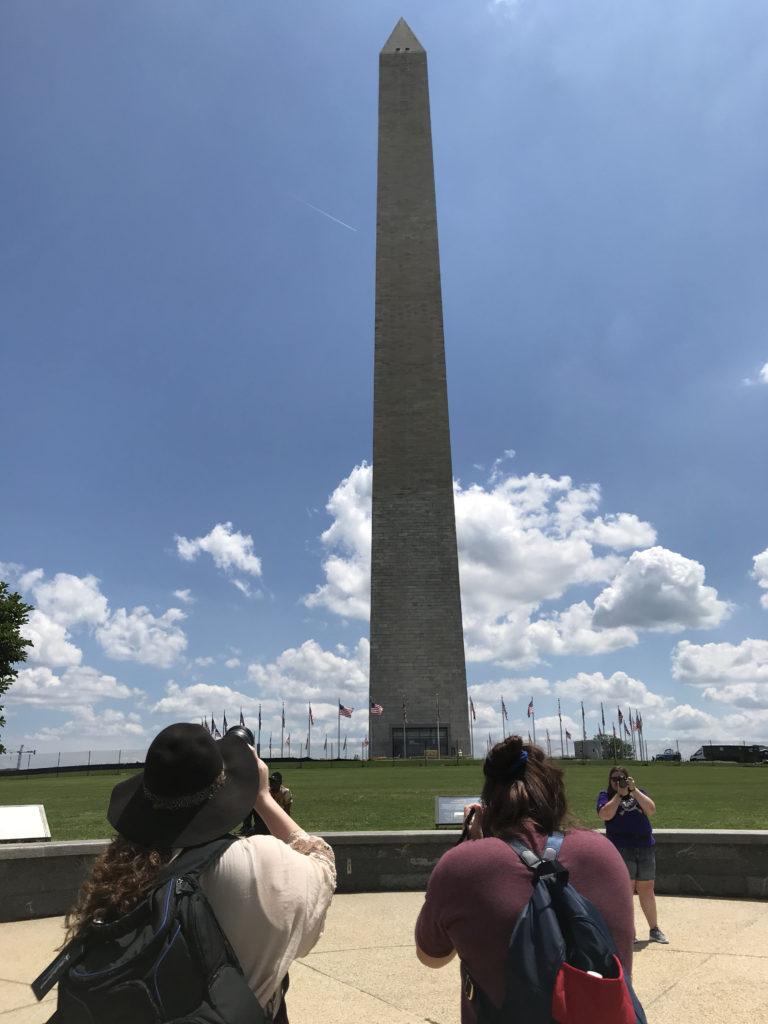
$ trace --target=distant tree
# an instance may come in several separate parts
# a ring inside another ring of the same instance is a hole
[[[594,741],[600,745],[601,753],[601,757],[606,760],[612,760],[617,762],[634,759],[634,752],[631,744],[619,738],[612,735],[604,734],[598,734],[594,736]]]
[[[25,661],[27,656],[26,648],[33,646],[31,641],[24,639],[21,633],[21,628],[27,621],[33,606],[25,604],[19,594],[9,592],[8,584],[0,580],[0,697],[9,689],[17,675],[14,665]],[[0,704],[0,728],[5,727],[5,719],[2,713],[3,708]],[[0,754],[5,752],[4,746],[0,742]]]

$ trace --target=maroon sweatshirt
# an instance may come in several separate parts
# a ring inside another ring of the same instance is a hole
[[[475,981],[498,1006],[503,1002],[505,991],[505,958],[510,936],[517,919],[532,894],[532,873],[506,843],[496,837],[463,842],[443,855],[430,877],[424,904],[416,924],[416,943],[423,952],[432,957],[443,957],[456,950]],[[594,903],[603,916],[614,938],[626,973],[631,974],[634,926],[633,917],[632,887],[625,864],[613,844],[602,835],[586,829],[567,831],[558,859],[569,872],[570,881],[581,894]],[[539,854],[543,853],[545,834],[529,828],[518,836]],[[462,994],[462,1024],[475,1024],[474,1010]]]

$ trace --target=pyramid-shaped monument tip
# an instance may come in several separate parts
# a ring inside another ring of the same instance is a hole
[[[425,52],[424,47],[420,43],[407,23],[402,17],[396,25],[387,41],[381,51],[382,54],[411,52],[412,53],[417,52],[421,53]]]

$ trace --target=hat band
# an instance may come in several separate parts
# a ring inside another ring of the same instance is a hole
[[[213,796],[224,784],[226,780],[226,774],[223,768],[219,774],[210,785],[194,793],[186,794],[176,797],[168,797],[153,793],[143,783],[143,792],[152,805],[153,810],[178,810],[198,806],[210,800]]]

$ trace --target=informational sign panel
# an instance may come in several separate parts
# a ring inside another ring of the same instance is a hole
[[[442,796],[435,797],[435,820],[437,828],[462,828],[464,819],[464,807],[469,804],[481,802],[478,794],[473,796],[458,796],[454,797]]]
[[[15,805],[13,806],[0,806],[0,843],[47,841],[51,841],[51,835],[43,805]]]

